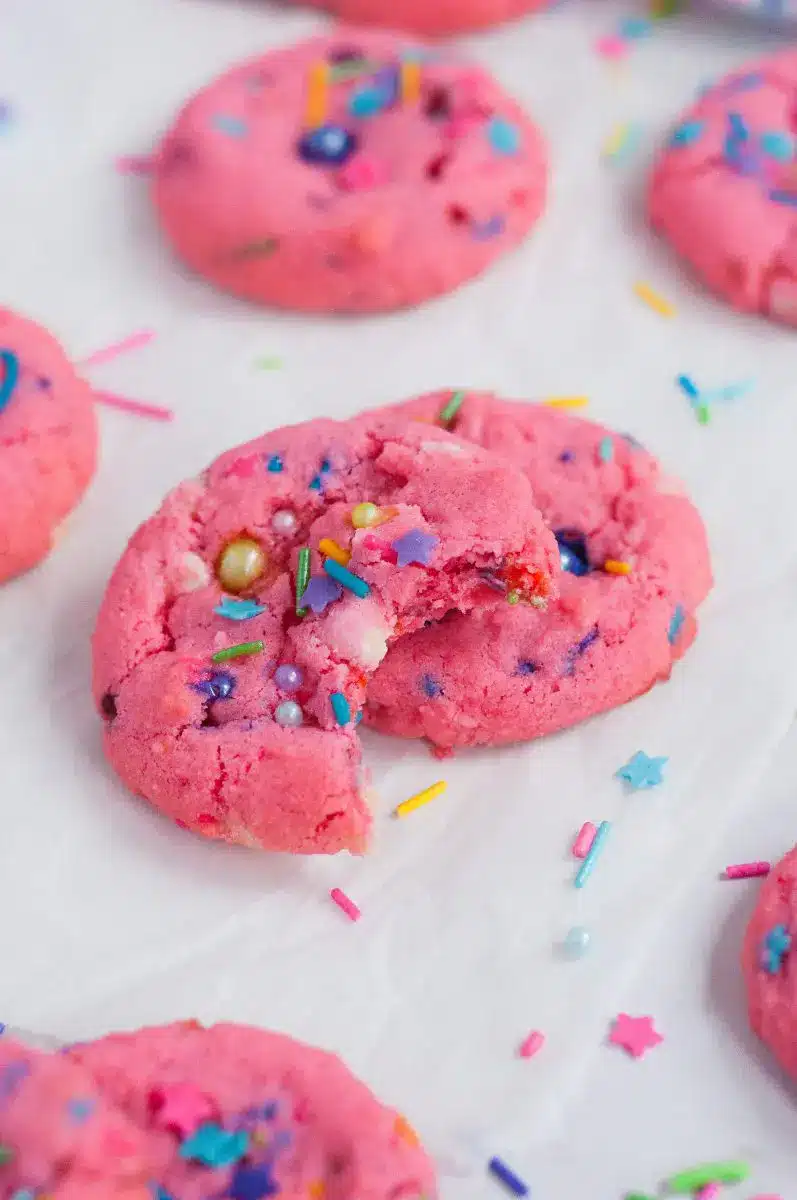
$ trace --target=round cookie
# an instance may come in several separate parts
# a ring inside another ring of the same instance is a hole
[[[707,90],[680,120],[658,160],[652,176],[648,199],[650,219],[709,287],[738,309],[760,313],[792,325],[797,324],[797,139],[794,133],[794,115],[797,98],[797,50],[786,51],[736,73]]]
[[[454,614],[397,642],[369,684],[364,722],[381,731],[408,737],[425,737],[438,747],[499,744],[532,738],[557,730],[630,700],[669,675],[673,663],[690,645],[697,630],[693,612],[712,586],[705,531],[697,511],[677,486],[662,477],[656,460],[629,437],[546,406],[506,401],[485,393],[466,393],[452,424],[457,435],[489,448],[526,472],[544,517],[558,539],[564,571],[559,581],[559,598],[544,611],[521,603],[466,617]],[[432,422],[450,403],[452,393],[438,393],[395,407],[404,414]]]
[[[274,51],[236,67],[202,90],[183,108],[155,155],[153,195],[165,233],[184,262],[220,287],[257,303],[304,311],[365,313],[411,306],[460,286],[522,240],[543,210],[546,186],[546,157],[540,134],[519,107],[481,67],[446,57],[390,33],[349,31]]]
[[[317,0],[316,6],[324,9],[340,20],[357,23],[384,25],[394,29],[403,29],[425,36],[443,36],[487,27],[515,19],[544,5],[545,0]]]
[[[35,323],[0,307],[0,475],[3,481],[3,501],[0,507],[0,583],[33,567],[49,553],[59,524],[76,505],[94,474],[97,451],[97,430],[91,389],[78,375],[53,337]]]
[[[754,912],[746,930],[742,953],[742,966],[747,990],[749,1017],[753,1029],[769,1048],[790,1075],[797,1077],[797,933],[797,846],[772,869],[763,883]]]
[[[248,1200],[277,1196],[285,1200],[432,1200],[436,1195],[435,1170],[406,1119],[382,1105],[337,1057],[273,1033],[233,1024],[202,1028],[194,1021],[110,1036],[52,1056],[0,1043],[0,1081],[9,1081],[0,1110],[0,1142],[12,1157],[0,1169],[0,1195],[12,1197],[17,1189],[58,1200]]]
[[[506,589],[544,605],[559,565],[556,544],[535,506],[526,476],[509,464],[440,430],[404,421],[383,425],[373,417],[345,423],[318,420],[276,431],[221,456],[200,478],[180,485],[133,537],[109,584],[94,634],[94,692],[105,726],[106,754],[125,783],[183,826],[210,837],[268,849],[307,853],[364,850],[370,824],[355,726],[369,680],[392,640],[449,611],[506,603]],[[298,585],[300,618],[295,601],[301,547],[309,548],[310,579]]]

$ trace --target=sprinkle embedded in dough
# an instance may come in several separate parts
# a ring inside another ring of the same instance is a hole
[[[184,552],[180,566],[180,582],[181,590],[185,592],[191,592],[207,586],[210,582],[211,578],[210,568],[199,555],[194,552]]]

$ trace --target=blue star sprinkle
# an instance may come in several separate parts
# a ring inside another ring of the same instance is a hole
[[[222,601],[214,610],[217,615],[235,621],[243,621],[259,615],[265,611],[265,607],[246,599],[235,599],[225,596]]]
[[[280,473],[284,468],[283,460],[280,455],[276,454],[270,456],[267,463],[267,470],[271,473]]]
[[[791,948],[792,939],[784,924],[778,924],[772,928],[765,937],[761,955],[761,967],[772,975],[777,974],[781,967],[784,958]]]
[[[649,757],[644,751],[637,751],[627,763],[616,771],[615,776],[628,783],[633,790],[648,789],[657,786],[663,782],[662,769],[668,761],[668,757]]]
[[[402,567],[413,564],[428,566],[432,555],[440,540],[436,536],[427,534],[420,530],[412,530],[391,542],[391,548],[397,553],[397,566]]]
[[[156,1183],[153,1183],[149,1185],[150,1187],[150,1191],[153,1197],[153,1200],[173,1200],[173,1197],[166,1190]]]
[[[443,694],[443,687],[433,676],[426,674],[421,677],[421,689],[428,698],[437,698]]]
[[[337,582],[325,574],[312,577],[299,601],[299,606],[303,608],[308,607],[317,615],[323,612],[327,606],[340,598],[343,590]]]
[[[179,1154],[182,1159],[199,1162],[206,1166],[216,1168],[228,1166],[239,1161],[246,1154],[249,1143],[249,1134],[245,1131],[230,1133],[214,1122],[208,1122],[199,1126],[197,1130],[181,1144]]]
[[[669,626],[667,635],[668,641],[671,645],[675,643],[684,624],[686,616],[684,608],[681,604],[677,604],[674,610]]]
[[[31,1067],[25,1062],[15,1062],[8,1065],[0,1074],[0,1101],[7,1099],[14,1093],[23,1081],[30,1073]]]

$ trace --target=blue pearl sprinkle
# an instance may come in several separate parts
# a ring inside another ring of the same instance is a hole
[[[207,696],[211,700],[216,700],[228,698],[234,690],[235,680],[233,676],[227,672],[220,671],[213,674],[206,680],[201,681],[195,685],[196,690]]]
[[[306,162],[315,165],[323,165],[338,166],[343,164],[353,155],[357,148],[357,138],[341,126],[327,124],[305,132],[300,139],[297,148],[299,156]]]
[[[559,547],[561,564],[562,569],[577,576],[586,575],[590,569],[586,545],[584,537],[575,531],[569,530],[553,531]]]
[[[591,941],[591,935],[588,929],[582,926],[575,926],[568,931],[563,942],[563,948],[566,955],[570,958],[575,959],[583,957],[589,949]]]

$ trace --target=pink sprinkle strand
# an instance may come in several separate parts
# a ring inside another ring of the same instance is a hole
[[[94,399],[99,403],[141,416],[164,421],[170,421],[174,419],[174,412],[170,409],[148,404],[111,393],[99,391],[94,391]]]
[[[771,871],[771,863],[766,861],[751,862],[726,866],[725,875],[727,879],[737,879],[766,876]]]
[[[330,892],[330,896],[334,903],[353,921],[359,920],[361,916],[361,911],[353,901],[339,888],[333,888]]]
[[[698,1191],[695,1195],[695,1200],[716,1200],[720,1195],[720,1185],[717,1183],[709,1183]]]
[[[572,849],[573,856],[580,859],[584,859],[588,854],[593,842],[596,832],[596,826],[591,822],[585,822],[582,826],[574,842]]]
[[[123,156],[116,159],[115,164],[117,171],[124,174],[145,175],[151,174],[154,170],[155,160],[152,156]]]
[[[519,1048],[519,1056],[525,1058],[531,1058],[542,1048],[545,1042],[545,1037],[540,1031],[532,1031],[521,1044]]]
[[[150,342],[156,336],[153,330],[141,330],[115,343],[96,351],[80,363],[81,367],[92,367],[108,361],[123,353],[136,349]]]

